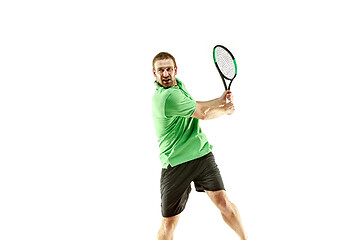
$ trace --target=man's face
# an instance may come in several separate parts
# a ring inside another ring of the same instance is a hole
[[[155,62],[153,72],[157,82],[162,86],[165,88],[173,87],[177,85],[177,82],[175,76],[177,73],[177,69],[174,65],[172,59],[165,59],[163,60],[159,60]]]

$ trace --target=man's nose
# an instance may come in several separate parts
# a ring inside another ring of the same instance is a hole
[[[164,70],[163,75],[165,77],[169,75],[169,72],[166,70]]]

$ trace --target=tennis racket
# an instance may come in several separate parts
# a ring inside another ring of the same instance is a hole
[[[225,47],[220,45],[216,45],[213,50],[213,57],[215,65],[222,79],[225,89],[226,90],[230,90],[231,85],[233,81],[237,74],[237,66],[236,61],[232,53]],[[226,80],[230,81],[229,85],[227,85],[225,80]]]

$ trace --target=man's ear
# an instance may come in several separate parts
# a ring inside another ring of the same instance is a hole
[[[175,75],[177,75],[177,67],[175,67]]]
[[[156,77],[156,74],[155,69],[152,69],[154,77]]]

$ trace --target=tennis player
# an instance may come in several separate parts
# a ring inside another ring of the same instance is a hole
[[[225,222],[234,230],[241,240],[245,240],[246,238],[237,207],[227,197],[221,175],[211,151],[212,147],[199,126],[199,119],[204,120],[214,119],[226,114],[230,115],[234,113],[233,96],[230,91],[225,91],[219,98],[204,102],[195,101],[186,89],[184,83],[175,77],[177,73],[177,67],[175,59],[171,54],[162,51],[153,58],[153,72],[155,79],[156,90],[153,96],[152,105],[154,124],[160,150],[160,158],[162,166],[161,179],[161,209],[163,218],[158,235],[158,240],[172,239],[180,214],[185,208],[191,189],[191,182],[194,182],[196,191],[206,193],[220,211]]]

